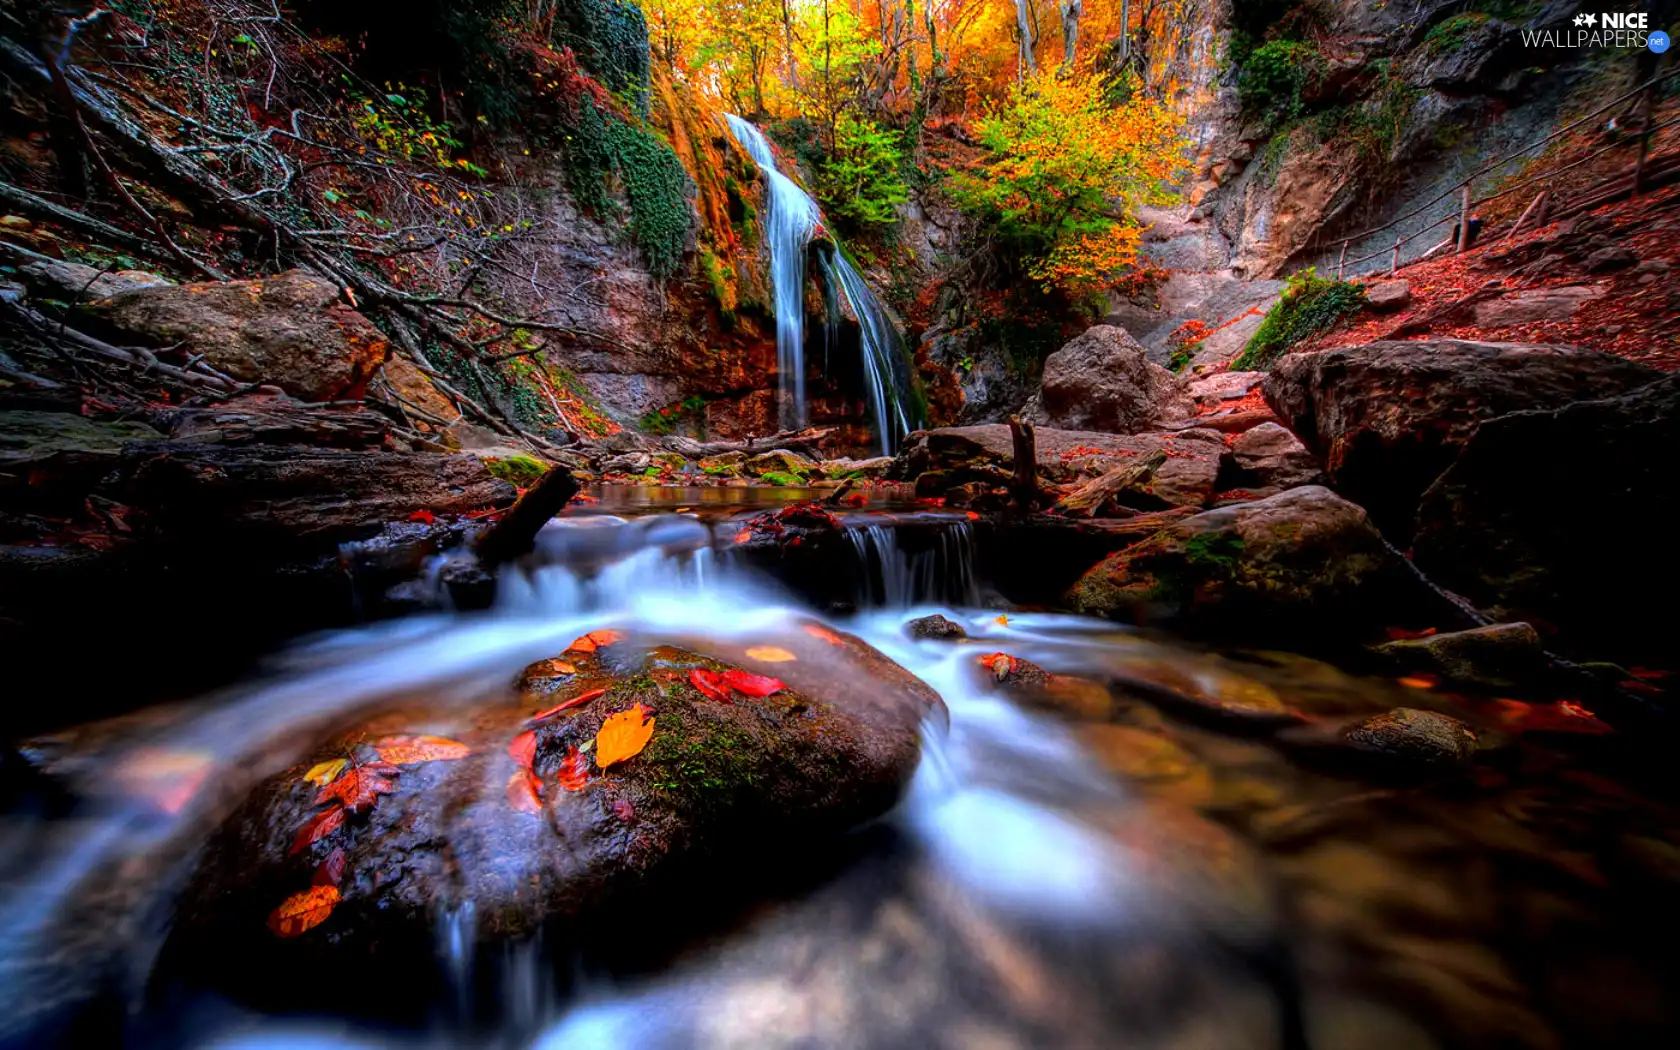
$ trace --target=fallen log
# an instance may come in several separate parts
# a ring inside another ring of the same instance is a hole
[[[681,436],[666,437],[661,442],[662,447],[691,459],[697,459],[731,452],[758,453],[781,449],[817,457],[821,455],[818,447],[821,441],[833,432],[835,428],[807,428],[799,431],[785,431],[772,435],[741,440],[721,440],[704,442]]]
[[[481,534],[473,546],[482,567],[488,570],[529,553],[533,548],[536,535],[545,524],[564,509],[579,489],[578,483],[567,467],[557,465],[523,495],[508,512]]]
[[[1091,517],[1106,503],[1131,487],[1145,483],[1168,458],[1164,449],[1156,449],[1139,461],[1116,468],[1081,486],[1062,498],[1051,508],[1051,512],[1071,516]]]

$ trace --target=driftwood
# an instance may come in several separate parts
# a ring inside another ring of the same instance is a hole
[[[1092,516],[1109,500],[1131,487],[1146,482],[1167,459],[1166,451],[1157,449],[1139,461],[1116,468],[1081,486],[1061,499],[1051,508],[1052,512],[1075,516]]]
[[[850,492],[854,485],[853,479],[847,479],[823,500],[824,504],[830,506],[838,506]]]
[[[522,496],[508,512],[481,534],[473,547],[482,568],[490,569],[515,559],[531,551],[537,534],[542,527],[565,507],[579,490],[578,482],[566,467],[557,465]]]
[[[692,460],[732,452],[754,454],[780,449],[816,457],[820,455],[819,444],[833,432],[835,428],[807,428],[799,431],[784,431],[773,435],[734,441],[723,440],[704,442],[681,436],[673,436],[662,439],[661,444],[665,449],[679,453]]]
[[[1023,421],[1018,415],[1009,417],[1013,457],[1013,473],[1010,486],[1015,503],[1023,510],[1030,510],[1041,497],[1036,471],[1036,438],[1033,424]]]

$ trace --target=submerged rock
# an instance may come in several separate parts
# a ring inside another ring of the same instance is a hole
[[[909,621],[905,626],[906,633],[912,638],[921,639],[948,640],[968,638],[966,629],[961,625],[938,613]]]
[[[858,639],[811,623],[775,638],[775,647],[715,645],[713,655],[667,646],[645,648],[604,630],[581,638],[567,651],[526,671],[524,680],[559,679],[559,684],[515,701],[394,713],[355,727],[261,785],[215,835],[180,907],[172,960],[236,994],[273,1005],[316,1009],[326,1002],[359,1012],[422,1009],[437,967],[434,937],[450,928],[463,958],[538,934],[588,950],[594,931],[629,909],[659,910],[661,893],[690,893],[785,852],[788,844],[836,835],[894,805],[918,763],[921,720],[942,710],[934,691]],[[275,908],[312,884],[336,886],[330,915],[298,932],[276,927]],[[645,729],[645,743],[614,744],[604,729],[609,723]],[[374,778],[360,795],[353,790],[358,768]],[[352,762],[338,772],[317,763]]]
[[[1114,701],[1108,689],[1100,683],[1075,676],[1054,674],[1035,664],[1002,651],[977,656],[976,661],[981,680],[1018,703],[1053,710],[1082,719],[1093,720],[1106,719],[1114,710]]]
[[[1161,423],[1186,418],[1194,414],[1194,403],[1174,374],[1148,360],[1146,350],[1122,328],[1097,324],[1044,359],[1042,386],[1033,404],[1023,414],[1037,424],[1062,428],[1118,433],[1138,433]]]
[[[1182,520],[1104,559],[1072,586],[1065,599],[1077,611],[1145,622],[1266,633],[1310,623],[1342,634],[1369,625],[1391,595],[1398,562],[1361,509],[1320,486],[1306,486],[1261,500],[1207,511]]]
[[[1288,354],[1278,361],[1263,386],[1264,396],[1290,430],[1321,454],[1335,489],[1366,508],[1387,535],[1409,537],[1419,497],[1485,421],[1515,411],[1557,408],[1575,401],[1619,395],[1660,377],[1654,370],[1613,355],[1573,347],[1515,343],[1489,343],[1443,340],[1377,342],[1310,354]]]
[[[1376,651],[1400,670],[1432,672],[1449,681],[1498,688],[1502,688],[1532,677],[1544,668],[1545,659],[1539,634],[1528,623],[1510,623],[1389,642],[1376,647]]]
[[[198,357],[239,381],[272,383],[304,401],[319,402],[358,398],[369,377],[386,357],[389,347],[382,333],[345,299],[343,289],[333,282],[295,269],[270,278],[135,288],[92,303],[88,309],[123,338],[155,347],[168,346]]]

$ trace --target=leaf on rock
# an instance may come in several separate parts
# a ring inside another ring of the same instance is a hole
[[[571,676],[577,673],[576,665],[556,657],[538,662],[532,666],[528,676],[532,678],[541,678]]]
[[[1006,653],[996,652],[979,657],[980,665],[990,671],[997,681],[1004,681],[1015,669],[1015,659]]]
[[[1397,679],[1399,684],[1410,688],[1426,690],[1434,688],[1438,684],[1438,680],[1435,676],[1428,674],[1418,674]]]
[[[296,854],[337,830],[343,824],[347,811],[342,805],[336,805],[318,814],[303,825],[300,829],[288,851],[288,855]]]
[[[435,524],[436,518],[435,514],[431,511],[426,509],[416,510],[409,518],[409,521],[428,525]]]
[[[567,652],[593,653],[598,649],[617,643],[623,636],[621,632],[611,629],[600,629],[590,632],[578,638],[568,647]]]
[[[529,772],[533,767],[537,744],[537,739],[534,730],[525,730],[512,739],[508,747],[508,752],[518,766]]]
[[[703,668],[693,668],[689,675],[689,681],[696,689],[709,698],[729,703],[732,698],[729,688],[724,684],[722,676],[716,672]]]
[[[283,938],[297,937],[325,921],[341,898],[340,890],[334,885],[317,885],[289,897],[268,917],[267,927],[277,936]]]
[[[1008,626],[1010,622],[1009,617],[1005,614],[1000,614],[995,618],[994,622],[1001,626]]]
[[[324,787],[336,780],[349,764],[348,758],[340,758],[315,764],[304,775],[303,780],[318,787]]]
[[[341,882],[347,860],[345,852],[342,848],[336,848],[329,855],[317,868],[313,877],[313,885],[318,886],[330,885],[335,886]]]
[[[350,811],[359,812],[373,805],[379,795],[391,793],[394,789],[394,783],[390,778],[401,773],[397,767],[383,762],[371,762],[350,769],[324,789],[316,799],[314,805],[322,805],[336,798]]]
[[[589,759],[574,746],[567,753],[562,760],[557,774],[559,785],[565,790],[575,792],[581,790],[586,786],[589,776]]]
[[[532,723],[541,721],[563,711],[585,704],[606,694],[608,689],[602,688],[596,688],[585,692],[577,696],[535,714],[527,721]]]
[[[759,646],[746,649],[746,656],[764,662],[787,662],[797,660],[795,654],[783,648],[772,646]]]
[[[655,719],[644,705],[637,703],[627,710],[619,712],[606,719],[596,736],[596,762],[603,769],[638,755],[652,737]]]
[[[721,677],[724,684],[748,696],[763,698],[770,696],[785,688],[785,683],[779,679],[754,674],[737,669],[731,669],[724,672]]]
[[[813,624],[805,624],[802,629],[812,636],[829,644],[837,646],[846,646],[846,641],[841,635],[824,627]]]
[[[427,735],[412,736],[394,736],[378,742],[375,746],[382,761],[396,765],[412,764],[438,760],[458,760],[470,754],[472,750],[465,744],[445,738]]]
[[[533,773],[526,769],[520,769],[513,772],[507,781],[506,796],[509,803],[516,811],[528,813],[539,813],[542,807],[540,796],[541,782]]]

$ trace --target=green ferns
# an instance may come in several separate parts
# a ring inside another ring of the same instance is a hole
[[[1358,284],[1319,277],[1314,268],[1310,267],[1290,277],[1281,298],[1268,314],[1243,351],[1229,367],[1234,372],[1269,368],[1276,359],[1299,343],[1327,331],[1341,318],[1360,309],[1366,302],[1364,290]]]

